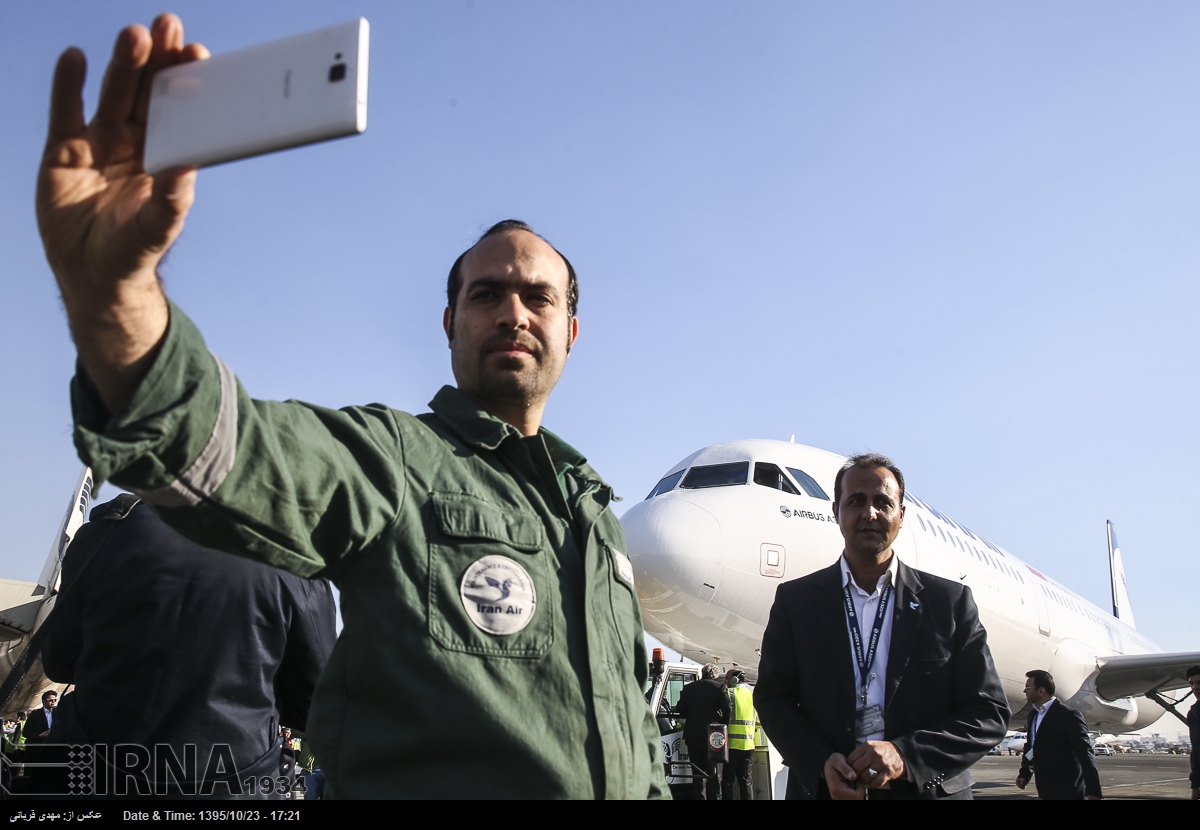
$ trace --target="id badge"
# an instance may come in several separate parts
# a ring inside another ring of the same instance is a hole
[[[870,735],[884,731],[884,721],[882,707],[877,704],[861,709],[857,709],[855,717],[855,738],[860,739],[865,739]]]

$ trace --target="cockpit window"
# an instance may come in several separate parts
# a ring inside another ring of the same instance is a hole
[[[688,472],[681,485],[682,488],[695,489],[746,484],[749,467],[749,462],[740,462],[694,467]]]
[[[662,478],[646,498],[647,500],[656,496],[674,489],[685,471],[681,470]]]
[[[801,470],[795,468],[787,467],[788,470],[804,490],[811,497],[829,501],[829,497],[816,481],[810,476]]]
[[[757,462],[754,469],[754,483],[760,485],[783,491],[795,495],[800,495],[799,491],[791,483],[782,472],[778,466],[772,464]]]

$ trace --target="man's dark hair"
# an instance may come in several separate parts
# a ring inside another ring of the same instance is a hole
[[[1195,676],[1200,675],[1200,665],[1196,665],[1189,668],[1186,673],[1185,677],[1190,681],[1191,678]]]
[[[1042,670],[1034,670],[1026,673],[1026,677],[1032,679],[1035,688],[1044,689],[1052,698],[1055,694],[1055,684],[1052,676],[1048,671]]]
[[[579,294],[578,282],[575,271],[569,260],[561,252],[523,221],[515,219],[507,219],[493,225],[482,234],[471,247],[458,256],[449,272],[447,283],[447,300],[450,311],[450,328],[452,333],[457,299],[462,287],[461,265],[466,255],[483,240],[494,235],[511,231],[524,231],[532,234],[548,244],[558,253],[566,265],[568,273],[567,300],[568,319],[576,317]]]
[[[905,488],[904,477],[901,471],[890,458],[878,453],[867,453],[857,455],[851,458],[844,464],[835,477],[834,490],[834,502],[840,505],[843,478],[847,471],[855,467],[871,469],[884,468],[890,471],[895,477],[900,490],[900,503],[903,503]]]
[[[48,690],[41,695],[41,699],[43,703],[45,702],[48,697],[52,696],[56,698],[58,697],[58,692],[54,690]]]

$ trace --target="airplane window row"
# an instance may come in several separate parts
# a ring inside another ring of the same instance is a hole
[[[976,540],[987,548],[994,552],[996,556],[1001,557],[1006,556],[1002,550],[990,542],[964,526],[958,524],[950,518],[943,515],[934,508],[908,491],[905,495],[905,499],[922,507],[935,517],[943,521],[949,526],[958,528],[968,537]]]
[[[735,462],[723,464],[696,466],[687,471],[680,470],[661,479],[646,498],[648,500],[671,490],[678,486],[683,489],[699,489],[746,484],[749,471],[749,462]],[[756,462],[753,483],[795,495],[801,495],[801,491],[782,471],[776,464]],[[812,477],[800,470],[788,467],[788,471],[807,495],[814,498],[829,500],[827,494]]]
[[[1097,614],[1089,608],[1061,594],[1057,591],[1044,585],[1040,585],[1043,594],[1063,607],[1070,609],[1087,618],[1096,624],[1106,629],[1114,642],[1119,643],[1125,640],[1131,641],[1138,647],[1147,651],[1151,651],[1151,645],[1143,639],[1135,635],[1131,635],[1119,630],[1110,619],[1106,619]]]
[[[940,535],[943,540],[991,567],[1005,574],[1014,580],[1024,583],[1024,579],[1020,572],[1003,562],[974,546],[964,542],[957,535],[952,532],[948,534],[939,527],[933,524],[932,519],[927,525],[918,512],[917,517],[921,527],[936,537]]]

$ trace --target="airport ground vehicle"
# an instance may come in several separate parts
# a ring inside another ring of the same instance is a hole
[[[1092,748],[1094,756],[1110,756],[1114,754],[1113,748],[1107,744],[1096,743]]]
[[[675,714],[674,707],[684,686],[699,679],[701,665],[696,663],[675,663],[665,661],[662,650],[655,648],[650,666],[649,686],[646,693],[647,702],[656,714],[661,738],[662,756],[668,783],[675,798],[690,799],[694,773],[698,772],[692,765],[683,736],[683,719]],[[768,742],[760,727],[757,734],[753,772],[754,800],[782,799],[785,795],[787,770],[780,755]]]

